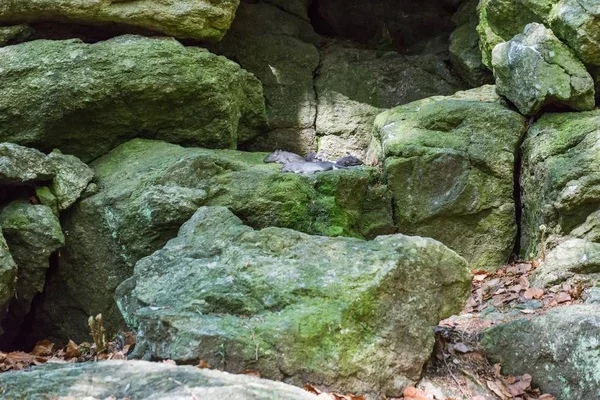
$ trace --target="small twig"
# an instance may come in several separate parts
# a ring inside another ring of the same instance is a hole
[[[460,383],[456,377],[452,372],[446,360],[446,354],[443,352],[442,351],[443,360],[448,372],[453,379],[457,385],[459,389],[465,398],[470,399],[470,398],[463,389]]]

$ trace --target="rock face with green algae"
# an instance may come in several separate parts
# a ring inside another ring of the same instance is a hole
[[[30,182],[35,182],[50,181],[56,173],[56,166],[40,151],[11,143],[0,143],[0,185],[15,185]]]
[[[338,44],[332,44],[322,51],[321,61],[315,82],[318,101],[318,111],[316,119],[316,128],[320,144],[319,149],[323,150],[333,159],[345,156],[347,152],[364,160],[372,138],[372,127],[375,116],[385,109],[435,95],[449,95],[464,87],[462,82],[452,75],[443,61],[434,55],[416,55],[408,56],[390,51],[385,52],[373,50],[353,48]]]
[[[483,63],[479,42],[479,37],[477,31],[478,20],[477,7],[479,0],[467,0],[461,5],[459,9],[453,17],[453,21],[457,26],[450,36],[450,59],[457,73],[467,82],[473,87],[477,87],[495,82],[493,76]]]
[[[94,174],[93,170],[75,156],[63,154],[59,150],[55,150],[47,156],[55,166],[56,172],[50,190],[56,196],[57,206],[60,211],[67,209],[79,199],[81,195],[93,178]]]
[[[517,230],[513,192],[513,177],[515,158],[521,139],[525,131],[525,118],[506,107],[491,85],[459,93],[448,97],[433,97],[395,108],[378,115],[375,121],[375,131],[383,146],[385,180],[393,194],[396,223],[401,233],[430,237],[440,241],[466,258],[473,268],[494,269],[507,261],[513,248]]]
[[[11,300],[8,313],[3,321],[4,335],[1,339],[3,343],[9,344],[18,334],[18,329],[25,316],[29,311],[31,303],[35,295],[43,291],[46,277],[46,272],[50,264],[50,255],[64,244],[65,239],[58,218],[49,207],[42,205],[36,205],[21,201],[15,201],[0,210],[0,226],[10,252],[17,266],[17,277],[15,297]]]
[[[531,283],[533,287],[542,288],[549,288],[555,285],[564,283],[572,278],[585,276],[588,281],[594,279],[598,282],[600,277],[600,243],[594,243],[587,240],[572,238],[561,243],[555,248],[549,251],[542,263],[535,271],[531,279]]]
[[[5,313],[8,306],[8,302],[14,297],[16,285],[17,270],[17,266],[11,255],[7,244],[0,230],[0,322],[4,317]],[[1,325],[0,324],[0,336],[3,332]]]
[[[372,241],[314,236],[287,229],[270,227],[258,231],[246,226],[225,207],[202,207],[181,228],[177,237],[152,255],[136,263],[133,276],[117,288],[116,299],[127,322],[138,331],[136,356],[189,362],[202,359],[213,365],[222,365],[227,371],[236,372],[249,368],[259,370],[262,376],[302,386],[306,381],[333,390],[365,394],[375,398],[400,395],[404,387],[418,380],[422,367],[431,354],[434,340],[432,328],[442,319],[460,310],[470,291],[470,274],[466,260],[433,239],[399,235],[381,236]]]
[[[66,22],[93,25],[116,23],[134,27],[143,28],[163,33],[170,36],[208,41],[217,41],[221,39],[233,21],[239,0],[123,0],[97,1],[57,0],[4,0],[0,5],[0,22],[4,24],[43,21]]]
[[[23,25],[5,26],[0,27],[0,47],[16,44],[23,42],[27,40],[33,36],[34,32],[32,28],[26,24],[21,24]]]
[[[520,112],[525,115],[535,115],[543,108],[547,106],[563,106],[578,111],[585,111],[595,109],[595,85],[592,78],[583,65],[569,48],[558,40],[551,30],[547,29],[541,24],[533,23],[527,25],[522,34],[516,35],[512,40],[497,45],[494,49],[492,55],[492,64],[496,81],[496,89],[497,93],[505,96],[516,105]]]
[[[87,162],[106,153],[119,144],[136,137],[154,138],[186,145],[196,145],[211,148],[233,148],[261,133],[265,127],[264,102],[261,83],[252,75],[231,61],[199,48],[185,47],[173,39],[144,37],[127,35],[94,44],[86,44],[76,40],[52,41],[41,40],[0,48],[0,121],[0,140],[33,147],[48,152],[55,148],[78,157]]]
[[[47,398],[98,400],[114,397],[141,400],[178,400],[191,399],[214,400],[224,399],[233,400],[318,400],[318,397],[302,389],[281,383],[244,375],[234,375],[214,370],[200,369],[190,366],[179,366],[143,361],[123,361],[119,360],[71,364],[46,363],[29,371],[10,372],[0,375],[0,395],[7,400],[25,399],[38,400]]]
[[[582,113],[547,113],[531,126],[522,147],[523,151],[523,160],[521,178],[521,196],[523,205],[521,247],[521,256],[534,258],[539,255],[541,243],[550,235],[557,236],[569,235],[594,240],[593,229],[595,219],[600,208],[600,110]],[[586,237],[586,230],[580,231],[582,225],[589,225],[592,237]],[[540,225],[545,225],[548,232],[543,239]]]
[[[478,27],[484,64],[491,69],[491,55],[495,45],[509,40],[521,32],[526,25],[533,22],[543,23],[551,29],[561,41],[573,50],[580,60],[589,66],[600,66],[600,4],[595,0],[481,0],[478,8],[479,12],[479,23]]]
[[[123,327],[123,321],[113,299],[114,290],[122,281],[131,276],[135,262],[161,248],[170,239],[176,236],[178,229],[202,205],[225,205],[249,225],[258,228],[273,226],[286,227],[313,234],[367,237],[394,229],[390,207],[385,207],[386,196],[379,194],[380,209],[375,213],[371,208],[372,197],[370,188],[377,184],[378,175],[376,169],[365,167],[321,173],[310,176],[281,173],[281,165],[263,163],[264,153],[246,153],[234,151],[186,148],[162,142],[137,139],[120,146],[107,155],[92,163],[98,192],[76,203],[62,219],[66,240],[56,272],[47,283],[47,292],[36,327],[48,327],[40,336],[68,336],[76,340],[87,340],[89,335],[86,323],[88,316],[102,312],[109,332]]]
[[[524,318],[491,328],[484,332],[482,343],[487,355],[494,363],[499,362],[505,375],[521,375],[528,372],[533,378],[533,384],[539,387],[543,393],[551,393],[559,400],[586,399],[600,399],[600,308],[596,305],[577,305],[555,308],[546,314],[534,317],[529,320]]]

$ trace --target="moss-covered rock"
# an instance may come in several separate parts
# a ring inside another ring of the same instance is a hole
[[[595,243],[587,240],[575,238],[571,238],[561,243],[555,248],[548,252],[541,264],[535,271],[531,278],[532,286],[540,288],[548,288],[569,281],[581,280],[583,277],[587,281],[594,281],[598,282],[600,277],[600,243]]]
[[[517,229],[513,193],[513,179],[515,156],[525,129],[525,121],[522,116],[506,107],[495,93],[491,85],[447,97],[433,97],[392,109],[376,116],[375,129],[383,147],[385,179],[393,194],[396,222],[400,232],[435,238],[464,256],[474,268],[494,269],[508,260],[514,244]]]
[[[106,1],[48,0],[16,1],[10,0],[0,3],[0,22],[4,24],[43,21],[69,22],[81,24],[97,25],[117,23],[127,26],[147,29],[164,33],[171,36],[201,40],[216,41],[220,40],[229,27],[234,17],[239,0],[221,0],[217,1],[209,0],[144,0],[136,1],[126,0]]]
[[[56,166],[40,151],[11,143],[0,143],[0,185],[16,185],[31,182],[40,182],[52,180],[56,173]]]
[[[418,380],[423,365],[430,355],[434,341],[433,328],[438,321],[460,310],[470,291],[470,274],[465,260],[435,240],[400,235],[380,236],[373,241],[313,236],[282,228],[251,229],[224,207],[202,207],[181,228],[177,237],[160,250],[136,263],[133,276],[117,289],[116,298],[126,320],[138,330],[137,356],[188,362],[202,360],[231,372],[258,369],[263,377],[281,380],[301,386],[307,381],[333,390],[390,397],[398,397],[405,386]]]
[[[195,398],[200,399],[257,400],[318,400],[317,396],[299,388],[277,382],[257,378],[247,375],[233,375],[215,370],[201,369],[190,366],[178,366],[154,362],[122,360],[80,363],[48,363],[28,371],[11,372],[0,375],[0,384],[6,399],[41,399],[45,397],[67,399],[104,399],[112,397],[146,400]],[[124,378],[128,383],[123,385]]]
[[[9,26],[4,26],[0,27],[0,47],[16,44],[23,42],[32,37],[34,33],[33,29],[29,25],[25,24]]]
[[[64,244],[64,237],[58,218],[49,207],[42,205],[36,205],[21,201],[14,201],[0,211],[0,226],[10,252],[17,266],[17,277],[15,297],[10,302],[8,313],[2,323],[5,333],[1,339],[4,344],[9,345],[18,333],[21,322],[30,309],[31,303],[35,295],[42,292],[45,282],[47,270],[50,264],[50,257],[52,253]]]
[[[263,163],[264,153],[246,153],[234,151],[186,148],[162,142],[137,139],[122,145],[93,163],[98,191],[75,204],[62,220],[67,239],[56,273],[49,282],[43,312],[37,313],[44,321],[36,324],[41,327],[49,324],[44,336],[49,333],[67,335],[76,340],[87,340],[86,316],[102,312],[109,331],[122,327],[122,321],[113,299],[114,289],[131,274],[135,262],[157,250],[177,234],[178,229],[202,205],[227,206],[246,223],[257,228],[272,226],[286,227],[313,234],[359,236],[375,234],[377,227],[393,226],[391,212],[372,213],[366,199],[372,185],[376,184],[378,175],[374,168],[360,167],[355,169],[339,170],[305,176],[280,172],[281,165]]]
[[[173,39],[132,36],[123,36],[93,44],[86,44],[76,40],[54,41],[39,40],[18,45],[0,48],[0,78],[2,85],[0,92],[0,140],[38,148],[47,152],[55,148],[78,157],[87,162],[104,154],[117,145],[135,137],[149,137],[189,145],[200,145],[212,148],[233,148],[261,133],[265,125],[264,102],[260,81],[233,62],[198,48],[185,47]]]
[[[8,303],[14,296],[16,287],[17,271],[17,267],[11,255],[7,244],[2,234],[0,232],[0,322],[3,318],[8,308]],[[4,334],[3,333],[2,327],[0,325],[0,335]]]
[[[477,6],[480,0],[467,0],[462,4],[457,12],[453,17],[453,20],[457,26],[450,36],[450,59],[455,69],[460,76],[473,87],[477,87],[486,84],[493,83],[494,79],[491,73],[483,64],[479,42],[479,37],[477,31],[478,20]]]
[[[405,56],[391,51],[379,51],[349,47],[337,44],[332,44],[323,50],[320,65],[315,83],[318,101],[318,112],[316,120],[316,128],[319,139],[319,149],[324,151],[334,159],[349,153],[364,159],[372,139],[372,127],[375,116],[383,110],[431,96],[453,94],[462,87],[462,83],[452,75],[444,62],[434,55]]]
[[[592,110],[595,106],[595,86],[592,78],[583,65],[569,48],[557,39],[551,30],[547,29],[542,24],[532,23],[526,26],[523,32],[507,42],[499,44],[494,48],[492,55],[492,64],[496,81],[496,89],[498,93],[505,96],[516,105],[520,112],[525,115],[536,115],[544,106],[561,106],[580,111]]]
[[[600,210],[600,114],[600,110],[582,113],[547,113],[531,126],[523,145],[523,162],[521,178],[521,184],[523,208],[521,248],[523,258],[540,256],[541,246],[550,236],[564,236],[569,235],[594,240],[593,235],[586,237],[586,230],[580,231],[576,229],[585,223],[591,228],[598,217],[596,211]],[[540,228],[543,224],[546,228],[544,232]]]
[[[479,21],[478,30],[480,39],[483,61],[486,66],[491,69],[491,54],[495,46],[499,43],[508,41],[521,32],[526,25],[533,22],[543,23],[551,29],[556,35],[560,39],[574,51],[581,61],[587,65],[600,66],[600,4],[592,0],[493,0],[481,0],[479,6]]]
[[[552,393],[557,400],[590,399],[600,398],[600,344],[598,339],[600,335],[600,308],[596,305],[579,305],[556,308],[544,315],[536,316],[531,319],[521,319],[491,328],[484,332],[482,343],[488,356],[492,362],[501,364],[503,374],[516,376],[527,373],[533,377],[533,384],[539,387],[543,393]]]

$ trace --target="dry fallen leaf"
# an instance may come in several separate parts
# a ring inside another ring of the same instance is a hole
[[[571,296],[568,294],[570,293],[562,292],[557,295],[556,300],[558,303],[562,303],[567,302],[572,300]]]
[[[404,391],[403,395],[406,400],[429,400],[426,393],[414,387],[413,387],[408,386]]]
[[[30,353],[31,355],[36,356],[48,356],[52,355],[54,346],[54,343],[53,343],[48,340],[44,340],[37,342],[34,348]]]
[[[530,288],[525,291],[524,297],[529,300],[534,299],[540,299],[542,298],[544,294],[544,289]]]
[[[69,359],[72,358],[76,358],[81,356],[81,352],[78,345],[70,339],[69,342],[65,350],[65,358]]]
[[[204,360],[200,360],[197,366],[196,364],[196,367],[200,369],[209,369],[211,368],[210,364],[206,361]]]
[[[257,370],[247,369],[242,371],[238,374],[253,376],[254,376],[258,378],[261,378],[261,375],[259,371]]]

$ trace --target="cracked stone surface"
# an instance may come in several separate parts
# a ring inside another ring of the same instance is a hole
[[[595,106],[595,84],[590,74],[572,51],[557,38],[552,31],[537,23],[533,23],[526,26],[523,32],[507,42],[499,44],[495,47],[492,53],[492,64],[496,81],[496,92],[505,96],[516,105],[520,112],[525,115],[535,115],[543,108],[549,106],[558,106],[567,107],[577,111],[593,110]]]

